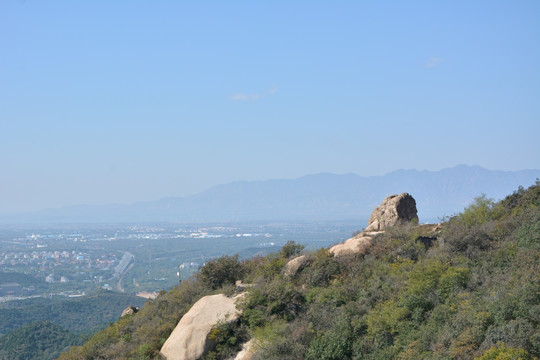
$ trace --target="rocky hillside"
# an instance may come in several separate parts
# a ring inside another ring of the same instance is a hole
[[[540,181],[528,189],[521,188],[497,203],[481,196],[462,212],[440,224],[417,225],[416,202],[407,193],[388,197],[373,213],[368,227],[342,244],[312,252],[305,252],[300,244],[288,243],[277,253],[240,262],[237,257],[223,257],[208,262],[196,276],[145,304],[139,312],[126,316],[94,336],[82,346],[70,348],[60,359],[402,359],[533,359],[540,356]]]

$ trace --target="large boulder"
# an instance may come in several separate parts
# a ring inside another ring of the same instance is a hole
[[[131,315],[138,312],[139,310],[139,308],[134,306],[130,306],[123,310],[121,317],[128,316],[126,315]]]
[[[237,319],[240,314],[235,305],[237,299],[243,296],[243,293],[232,298],[226,296],[221,294],[204,297],[197,301],[187,313],[182,318],[161,349],[161,354],[168,360],[196,360],[209,351],[215,346],[212,340],[208,339],[211,329],[221,321],[233,321]]]
[[[414,221],[418,221],[416,202],[414,198],[409,193],[403,193],[399,195],[391,195],[385,198],[381,204],[374,209],[369,219],[368,226],[364,231],[381,231],[401,223]]]
[[[309,262],[309,258],[305,255],[301,255],[291,260],[285,265],[284,270],[284,275],[289,276],[294,276]]]
[[[359,237],[354,237],[347,240],[341,244],[337,244],[328,250],[336,256],[340,256],[344,255],[355,254],[363,255],[368,251],[371,246],[372,242],[372,236],[357,236]]]

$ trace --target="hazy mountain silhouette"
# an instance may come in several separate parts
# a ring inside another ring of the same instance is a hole
[[[84,205],[44,210],[30,213],[0,216],[0,222],[51,222],[110,222],[163,221],[191,222],[285,220],[289,221],[310,220],[366,220],[372,210],[389,194],[408,192],[416,199],[420,221],[432,220],[461,211],[477,196],[483,194],[498,200],[521,186],[528,187],[540,176],[540,170],[504,171],[491,171],[478,166],[459,165],[455,167],[436,171],[398,170],[382,176],[363,177],[351,173],[342,175],[324,173],[309,175],[296,179],[285,179],[261,181],[241,181],[216,186],[195,195],[181,198],[171,197],[149,202],[139,202],[127,205]]]

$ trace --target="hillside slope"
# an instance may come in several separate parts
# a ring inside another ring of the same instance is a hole
[[[132,295],[104,290],[100,290],[93,293],[77,298],[65,299],[67,298],[55,299],[37,298],[3,303],[0,307],[0,335],[6,334],[21,326],[34,322],[45,321],[58,325],[74,333],[87,334],[97,331],[118,318],[124,309],[129,305],[142,306],[146,300]]]
[[[254,284],[248,291],[241,308],[243,312],[237,321],[218,325],[212,333],[216,346],[204,355],[206,359],[225,359],[235,354],[245,340],[254,339],[253,359],[497,359],[531,359],[540,356],[540,201],[540,182],[526,190],[521,188],[497,203],[483,197],[477,198],[466,210],[443,223],[441,232],[434,238],[424,232],[425,227],[408,224],[394,227],[376,236],[370,249],[361,255],[335,257],[326,249],[304,254],[310,261],[292,277],[282,273],[286,263],[302,251],[302,246],[289,242],[279,253],[242,262],[236,257],[224,257],[210,261],[201,270],[198,275],[147,303],[139,313],[123,318],[95,335],[84,346],[71,348],[61,359],[159,359],[159,350],[182,316],[200,297],[213,293],[234,293],[233,281],[239,279]]]
[[[0,338],[0,359],[11,360],[21,360],[32,359],[51,360],[57,358],[62,351],[71,346],[81,344],[84,340],[79,336],[73,334],[59,326],[48,322],[34,322],[20,327],[7,335]]]

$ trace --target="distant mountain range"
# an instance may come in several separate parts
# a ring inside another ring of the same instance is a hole
[[[455,167],[436,171],[398,170],[382,176],[363,177],[352,173],[340,175],[325,173],[309,175],[296,179],[281,179],[262,181],[241,181],[216,186],[192,196],[163,198],[159,200],[122,205],[83,205],[44,210],[30,213],[0,216],[0,223],[19,223],[142,222],[215,222],[353,220],[365,222],[372,211],[387,195],[408,192],[416,199],[420,222],[429,221],[461,211],[476,197],[483,194],[495,199],[499,199],[511,193],[520,186],[529,187],[540,177],[540,170],[504,171],[491,171],[478,166],[459,165]]]

